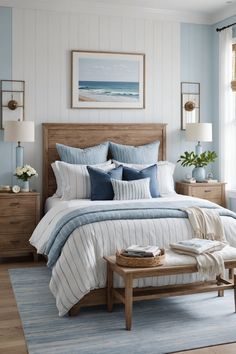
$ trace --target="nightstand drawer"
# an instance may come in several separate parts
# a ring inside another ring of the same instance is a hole
[[[19,249],[24,250],[31,250],[32,252],[33,247],[30,245],[29,240],[30,236],[19,237],[19,235],[17,234],[2,234],[0,238],[0,254],[3,253],[8,250],[15,250]]]
[[[40,195],[36,192],[27,192],[25,193],[21,192],[17,194],[11,193],[0,193],[0,257],[10,257],[21,256],[32,253],[34,255],[34,259],[37,260],[36,251],[33,246],[30,245],[29,240],[40,219]]]
[[[0,201],[0,214],[1,216],[22,215],[35,215],[35,199],[33,198],[11,196],[13,197],[5,198],[1,198]]]
[[[217,186],[203,186],[205,187],[200,187],[192,188],[191,195],[195,197],[206,199],[212,199],[221,200],[221,194],[222,196],[221,187]]]
[[[18,234],[25,234],[30,235],[34,230],[36,226],[36,224],[35,217],[22,215],[23,216],[10,216],[0,217],[0,235],[3,234],[13,234],[11,233]]]
[[[187,195],[198,198],[205,199],[225,207],[225,183],[223,182],[211,183],[196,183],[176,182],[176,192],[180,194]]]

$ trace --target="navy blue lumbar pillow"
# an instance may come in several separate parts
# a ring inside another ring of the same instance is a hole
[[[113,200],[114,196],[114,193],[111,181],[111,179],[117,179],[122,180],[123,168],[123,166],[119,166],[107,172],[101,170],[90,166],[86,166],[90,176],[91,188],[91,200]]]
[[[151,195],[153,198],[160,197],[160,196],[157,179],[157,165],[155,164],[144,169],[140,170],[123,166],[123,179],[127,181],[136,180],[150,177],[150,191]]]

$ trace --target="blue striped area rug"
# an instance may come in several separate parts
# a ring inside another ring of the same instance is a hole
[[[226,291],[224,298],[219,298],[216,293],[211,293],[174,297],[153,301],[136,302],[134,306],[132,331],[125,331],[124,310],[123,305],[115,305],[113,313],[108,313],[104,306],[82,309],[78,317],[67,317],[59,318],[55,304],[55,300],[51,294],[48,287],[51,272],[45,267],[17,269],[10,270],[10,276],[23,326],[29,354],[119,354],[123,353],[134,354],[158,354],[167,353],[236,341],[236,315],[234,311],[233,291]]]

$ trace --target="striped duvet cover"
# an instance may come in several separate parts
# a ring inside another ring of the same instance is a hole
[[[55,297],[58,310],[60,316],[65,315],[69,310],[75,304],[93,289],[102,288],[106,286],[106,266],[103,256],[114,254],[116,250],[126,247],[132,244],[157,244],[162,247],[168,248],[169,243],[173,243],[182,240],[192,238],[194,235],[188,219],[184,218],[162,218],[160,219],[110,220],[91,223],[81,226],[73,231],[67,240],[57,261],[52,270],[52,275],[50,283],[50,289]],[[35,230],[30,240],[31,244],[36,247],[38,253],[44,254],[45,253],[50,236],[59,220],[72,211],[79,208],[87,207],[91,205],[100,205],[112,203],[120,203],[117,201],[105,201],[73,200],[75,201],[60,202],[47,213]],[[195,274],[184,274],[186,275],[171,276],[156,278],[148,278],[136,280],[133,285],[138,287],[163,285],[188,282],[200,280],[199,275]],[[236,247],[236,220],[230,217],[226,217],[222,216],[223,223],[227,240],[232,246]],[[149,199],[150,203],[156,202],[164,200],[171,203],[177,200],[194,200],[194,198],[179,195],[168,198]],[[117,276],[115,279],[115,286],[120,287],[123,285],[121,279]],[[142,200],[136,202],[139,203],[144,201]]]

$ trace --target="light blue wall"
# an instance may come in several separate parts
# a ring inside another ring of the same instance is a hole
[[[213,60],[213,33],[212,26],[208,25],[200,25],[196,24],[182,23],[181,26],[181,81],[192,82],[200,82],[200,122],[212,122],[214,125],[214,114],[212,105],[213,99],[213,68],[212,64]],[[185,136],[185,132],[182,132],[183,144],[182,142],[183,151],[195,149],[195,142],[187,142]],[[212,149],[212,143],[203,143],[203,149]],[[208,170],[214,171],[214,165],[208,167]],[[192,168],[188,169],[185,168],[186,172],[190,172]]]
[[[4,7],[0,7],[0,79],[11,79],[11,72],[12,50],[12,12],[11,8]],[[0,130],[0,184],[12,184],[12,173],[13,165],[12,167],[13,149],[13,144],[3,142],[3,131]]]
[[[200,82],[201,91],[200,120],[202,122],[212,122],[213,116],[212,108],[209,103],[212,99],[212,76],[213,78],[212,61],[213,57],[212,52],[213,45],[212,44],[212,26],[206,25],[189,24],[183,23],[181,26],[181,81],[187,81]]]
[[[184,24],[181,25],[181,81],[190,81],[192,80],[201,83],[201,114],[200,119],[204,122],[212,122],[213,126],[213,140],[212,144],[205,144],[205,149],[212,148],[219,154],[219,72],[219,33],[215,31],[217,27],[222,27],[236,22],[236,16],[233,16],[211,26],[206,25]],[[214,174],[215,178],[219,178],[219,160],[217,159],[216,161],[210,168]],[[233,31],[235,38],[236,36],[236,27]],[[189,149],[189,143],[186,143],[186,149]]]

